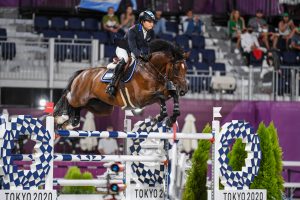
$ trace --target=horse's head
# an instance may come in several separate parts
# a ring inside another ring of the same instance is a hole
[[[151,42],[150,45],[150,51],[152,55],[150,62],[155,69],[158,73],[158,79],[162,80],[165,82],[169,80],[175,84],[177,92],[181,96],[185,95],[187,91],[187,85],[186,76],[187,66],[185,61],[189,54],[184,52],[180,47],[170,42],[158,39]]]
[[[188,86],[187,88],[186,74],[187,70],[186,59],[189,55],[189,53],[182,53],[182,54],[179,59],[174,58],[169,52],[156,52],[152,54],[149,64],[150,62],[152,66],[152,67],[156,69],[157,74],[157,78],[162,81],[165,82],[169,80],[173,82],[179,95],[182,96],[186,94]]]
[[[169,71],[169,79],[175,84],[177,91],[180,96],[184,96],[187,92],[188,91],[188,87],[187,83],[186,78],[187,67],[186,60],[189,56],[189,52],[185,53],[183,53],[182,59],[178,60],[172,62],[172,67]]]

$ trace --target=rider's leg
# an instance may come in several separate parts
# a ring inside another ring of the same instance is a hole
[[[109,95],[114,96],[116,94],[116,90],[117,80],[119,80],[119,76],[122,74],[124,66],[125,66],[128,61],[128,55],[126,50],[122,48],[118,47],[116,49],[116,54],[117,56],[120,60],[116,67],[115,67],[111,83],[107,86],[106,91]]]
[[[123,71],[123,69],[126,63],[124,59],[122,58],[116,66],[114,70],[113,76],[111,81],[107,87],[106,92],[107,93],[112,96],[115,96],[116,92],[116,89],[117,81],[122,73]]]

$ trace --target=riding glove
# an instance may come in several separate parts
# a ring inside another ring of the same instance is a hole
[[[148,60],[149,62],[150,56],[150,55],[146,53],[141,53],[140,56],[140,58],[147,62]]]

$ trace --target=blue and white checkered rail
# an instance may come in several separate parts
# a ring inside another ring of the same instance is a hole
[[[117,138],[144,139],[148,138],[151,139],[173,139],[173,133],[153,132],[148,133],[146,132],[132,132],[112,131],[86,131],[62,130],[58,130],[57,133],[59,136],[66,137],[87,137],[108,138]],[[176,133],[176,139],[205,139],[207,140],[213,138],[212,134],[202,133]]]
[[[62,161],[83,162],[117,162],[115,161],[122,162],[130,161],[135,162],[162,162],[166,160],[165,156],[156,157],[158,156],[151,156],[131,155],[84,155],[64,154],[55,154],[54,157],[54,161]],[[30,161],[34,160],[33,155],[31,154],[14,154],[16,155],[12,155],[13,160],[16,161]]]

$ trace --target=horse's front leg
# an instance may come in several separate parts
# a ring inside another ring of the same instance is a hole
[[[155,120],[158,122],[164,121],[162,120],[164,119],[168,116],[167,111],[167,109],[166,104],[164,99],[161,99],[160,102],[160,114],[156,116]]]
[[[173,93],[172,98],[173,96],[174,103],[173,112],[172,116],[171,116],[167,119],[166,124],[167,126],[172,127],[173,125],[176,121],[178,116],[180,116],[179,101],[179,97],[177,93]]]

